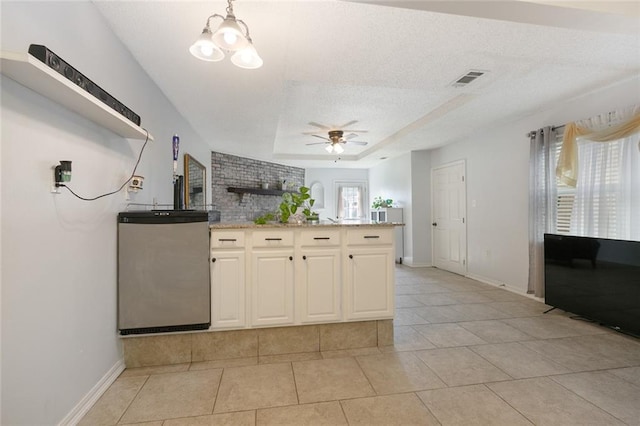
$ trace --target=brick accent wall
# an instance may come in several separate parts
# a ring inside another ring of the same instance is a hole
[[[292,188],[296,189],[304,184],[305,174],[305,169],[241,157],[216,152],[212,152],[211,163],[211,171],[212,199],[213,209],[221,211],[221,222],[242,222],[251,221],[255,218],[267,212],[276,211],[281,201],[281,196],[250,194],[241,195],[227,192],[227,187],[260,188],[262,183],[269,183],[269,189],[280,189],[281,184],[285,179]]]

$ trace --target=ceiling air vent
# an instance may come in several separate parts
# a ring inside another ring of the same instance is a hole
[[[472,82],[478,78],[486,73],[486,71],[474,70],[469,70],[469,71],[454,81],[451,85],[454,87],[460,87],[465,86]]]

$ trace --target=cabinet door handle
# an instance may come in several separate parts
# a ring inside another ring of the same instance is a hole
[[[222,238],[217,240],[220,242],[234,242],[238,240],[234,239],[228,239]]]
[[[366,239],[377,239],[381,237],[377,235],[371,236],[373,235],[367,235],[363,237]]]
[[[437,222],[433,222],[432,225],[432,226],[436,227],[437,226]]]
[[[289,260],[292,261],[293,259],[293,257],[291,256],[289,256]]]
[[[317,240],[330,240],[330,237],[315,237],[312,239]]]
[[[265,241],[280,241],[283,239],[281,238],[265,238]]]
[[[306,260],[307,259],[306,255],[303,255],[302,259],[303,257],[303,260]]]
[[[212,258],[211,261],[213,263],[217,262],[216,261],[216,258]]]
[[[349,259],[353,259],[353,255],[350,254],[349,257]]]

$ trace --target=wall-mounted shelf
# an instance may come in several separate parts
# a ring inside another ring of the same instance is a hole
[[[125,138],[138,139],[146,139],[147,131],[133,123],[84,90],[73,83],[34,57],[26,53],[0,52],[0,70],[2,74],[54,101],[90,120],[104,127]],[[149,141],[154,138],[149,134]]]
[[[296,191],[277,190],[273,189],[250,188],[232,187],[228,187],[227,190],[229,192],[241,194],[250,194],[267,195],[280,196],[287,192],[291,193],[295,193]]]

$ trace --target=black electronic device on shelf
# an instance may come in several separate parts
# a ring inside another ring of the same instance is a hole
[[[52,51],[43,45],[31,44],[29,47],[28,53],[84,90],[138,126],[140,126],[141,121],[140,116],[135,113],[91,80],[65,61]]]
[[[640,336],[640,241],[633,241],[551,234],[544,234],[545,276],[545,303],[632,335]]]

